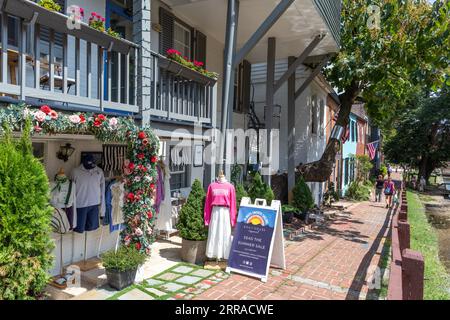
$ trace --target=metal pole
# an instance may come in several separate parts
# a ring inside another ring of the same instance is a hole
[[[225,153],[226,137],[225,131],[226,132],[228,122],[232,115],[232,107],[234,92],[231,87],[234,85],[234,73],[233,60],[235,52],[238,20],[239,0],[228,0],[227,17],[227,21],[225,39],[224,66],[224,77],[222,85],[222,102],[221,127],[220,150],[220,157],[219,161],[221,161],[222,169],[225,170],[225,161],[224,157]]]
[[[85,236],[84,251],[84,263],[86,263],[86,259],[87,245],[87,232],[85,232]]]
[[[267,65],[266,86],[266,98],[267,114],[265,120],[268,138],[267,140],[268,144],[268,156],[272,158],[272,146],[271,135],[273,124],[273,117],[274,95],[275,66],[276,46],[276,40],[273,36],[268,39]],[[266,178],[267,182],[270,187],[271,181],[271,161],[269,161],[268,174]]]
[[[295,80],[296,76],[295,71],[289,76],[288,81],[288,87],[287,91],[288,99],[288,194],[291,192],[295,185],[295,97],[294,99],[295,91]],[[290,56],[288,60],[289,69],[295,61],[294,57]]]

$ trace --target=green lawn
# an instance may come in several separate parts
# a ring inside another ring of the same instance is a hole
[[[450,299],[450,280],[445,268],[441,262],[438,255],[438,240],[437,235],[432,226],[428,223],[424,208],[416,192],[407,191],[408,207],[408,218],[411,228],[411,248],[422,253],[425,260],[425,277],[424,300],[445,300]]]

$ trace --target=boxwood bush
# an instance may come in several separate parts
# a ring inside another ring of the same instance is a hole
[[[102,263],[105,269],[115,271],[122,272],[136,269],[146,261],[147,255],[138,251],[133,247],[120,247],[117,251],[113,250],[108,251],[102,255]]]
[[[52,209],[49,205],[49,185],[45,170],[41,162],[33,156],[30,138],[29,134],[24,133],[19,141],[13,141],[9,128],[5,127],[5,135],[0,138],[0,299],[16,300],[33,299],[41,294],[49,279],[48,271],[52,265],[52,260],[51,250],[55,247],[51,238],[51,229],[50,225],[52,213]],[[23,131],[30,133],[30,123],[27,123]]]

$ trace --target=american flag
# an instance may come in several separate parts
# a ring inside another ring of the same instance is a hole
[[[375,141],[368,144],[367,143],[368,152],[369,150],[369,154],[371,161],[375,157],[379,142],[380,141]]]
[[[349,126],[346,126],[345,132],[343,134],[341,138],[342,143],[345,143],[348,139],[350,135],[350,133]]]

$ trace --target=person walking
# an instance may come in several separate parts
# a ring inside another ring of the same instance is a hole
[[[382,175],[379,175],[377,178],[375,185],[375,192],[376,190],[375,197],[375,202],[381,202],[381,196],[384,185],[384,180]]]
[[[391,177],[387,177],[389,178],[384,182],[384,191],[386,203],[386,208],[388,208],[392,207],[392,198],[395,191],[395,186],[392,180],[391,181]]]

